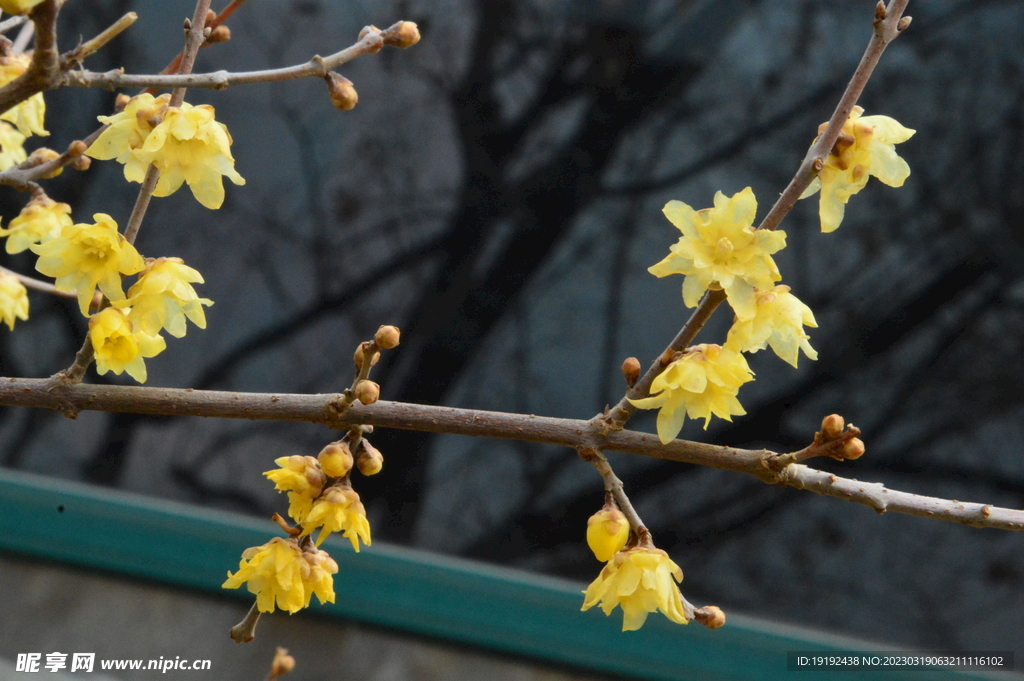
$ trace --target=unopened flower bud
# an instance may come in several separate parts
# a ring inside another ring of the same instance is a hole
[[[70,164],[73,169],[77,171],[83,171],[88,170],[91,166],[91,158],[86,156],[79,156],[74,158]]]
[[[852,438],[844,444],[842,452],[843,454],[843,458],[850,460],[857,459],[865,453],[865,444],[858,438]]]
[[[897,30],[901,32],[908,28],[912,20],[912,16],[903,16],[897,23]]]
[[[370,405],[374,403],[378,400],[380,392],[380,388],[378,384],[372,381],[366,380],[362,380],[356,385],[355,392],[356,397],[363,405]]]
[[[587,543],[597,559],[602,562],[607,562],[626,545],[629,534],[629,524],[623,513],[616,508],[605,507],[590,517],[587,523]]]
[[[60,157],[59,153],[51,149],[43,147],[35,150],[28,156],[26,163],[26,167],[36,167]],[[62,166],[43,176],[45,178],[52,178],[61,174],[63,170]]]
[[[394,326],[386,325],[380,327],[376,333],[374,339],[379,348],[386,349],[391,349],[399,345],[400,337],[400,332],[398,328]]]
[[[356,105],[358,101],[358,95],[352,82],[343,76],[332,71],[327,73],[325,77],[331,102],[338,110],[345,111],[353,109]]]
[[[130,102],[131,98],[130,96],[123,93],[118,94],[115,100],[115,112],[122,112],[129,102]]]
[[[831,414],[824,418],[821,425],[821,430],[824,435],[830,438],[834,438],[841,434],[845,426],[845,422],[842,416],[835,414]]]
[[[634,357],[629,357],[622,362],[621,369],[622,373],[625,378],[628,387],[632,388],[636,383],[640,375],[641,366],[639,360]]]
[[[385,44],[403,49],[413,46],[420,41],[420,35],[417,24],[407,21],[400,21],[388,28],[382,35]]]
[[[707,606],[694,611],[695,619],[701,624],[710,629],[718,629],[726,623],[726,617],[724,612],[717,606]]]
[[[361,450],[357,459],[357,465],[361,473],[366,476],[374,475],[380,472],[383,466],[383,455],[367,441],[363,438]]]
[[[288,655],[288,650],[282,647],[277,647],[275,655],[271,665],[270,676],[271,679],[276,679],[283,675],[292,671],[295,666],[295,660],[292,656]]]
[[[228,26],[222,25],[213,29],[206,38],[206,43],[211,44],[225,42],[231,40],[231,32]]]
[[[317,458],[320,464],[321,470],[328,476],[336,478],[342,477],[349,473],[353,465],[353,457],[348,444],[342,441],[329,444],[322,449]]]
[[[360,344],[355,351],[353,358],[357,371],[361,370],[364,359],[364,352],[362,344]],[[375,352],[371,359],[371,366],[375,365],[379,360],[380,356],[380,352]]]

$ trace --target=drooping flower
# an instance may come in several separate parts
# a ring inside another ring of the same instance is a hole
[[[35,135],[42,136],[48,136],[49,132],[44,129],[45,105],[43,94],[39,92],[4,112],[0,114],[0,119],[13,123],[22,135],[27,136]],[[0,86],[4,86],[24,73],[32,60],[28,55],[9,52],[0,56]]]
[[[680,592],[675,583],[683,581],[683,572],[661,549],[640,546],[616,553],[585,592],[584,611],[599,603],[605,614],[609,616],[616,606],[621,606],[623,613],[623,631],[638,630],[644,623],[649,613],[660,610],[671,621],[681,624],[689,623],[683,608]]]
[[[746,413],[736,397],[740,386],[754,378],[743,355],[737,351],[710,344],[691,347],[654,379],[650,388],[653,396],[630,401],[634,406],[644,409],[660,408],[657,420],[657,430],[661,442],[666,444],[677,436],[687,417],[706,420],[703,428],[707,428],[712,414],[731,421],[731,415],[742,415]]]
[[[324,552],[312,547],[300,548],[297,540],[275,537],[262,546],[248,548],[243,552],[238,571],[233,574],[228,571],[228,579],[222,584],[222,588],[238,588],[244,583],[248,583],[247,589],[257,597],[257,606],[260,612],[271,613],[277,608],[293,613],[307,606],[315,593],[321,603],[334,602],[335,598],[332,575],[338,572],[338,564]]]
[[[18,216],[11,221],[8,229],[0,229],[0,236],[7,236],[6,251],[12,254],[22,252],[34,244],[47,242],[61,235],[63,229],[73,225],[70,215],[71,209],[68,204],[55,202],[44,195],[31,200]]]
[[[910,173],[909,165],[895,153],[894,145],[908,140],[916,131],[905,127],[890,117],[880,115],[862,116],[863,108],[855,106],[832,150],[825,158],[825,165],[800,198],[807,198],[820,190],[819,213],[822,232],[831,232],[838,228],[843,218],[848,199],[863,189],[871,175],[890,186],[900,188]],[[819,134],[824,132],[827,122],[819,126]]]
[[[648,269],[657,277],[684,274],[683,297],[687,307],[695,307],[706,290],[713,285],[725,290],[729,303],[739,318],[748,319],[755,315],[754,288],[769,289],[782,278],[771,255],[785,247],[785,233],[781,231],[755,230],[752,225],[758,204],[750,187],[728,198],[720,192],[715,193],[713,208],[696,211],[686,204],[678,201],[668,201],[663,210],[664,214],[683,234],[666,258]]]
[[[817,327],[816,321],[810,308],[791,293],[789,286],[779,285],[767,291],[757,291],[757,312],[755,318],[745,321],[737,319],[730,330],[725,347],[740,352],[756,352],[770,346],[781,359],[796,367],[800,349],[812,360],[817,360],[817,353],[809,343],[809,338],[802,326]]]
[[[44,0],[0,0],[0,10],[7,13],[17,15],[21,15],[29,13],[34,7],[40,4]]]
[[[161,122],[148,136],[138,154],[143,160],[154,164],[161,173],[154,196],[167,196],[178,190],[183,182],[187,182],[196,200],[207,208],[216,209],[223,205],[224,191],[221,176],[227,176],[235,185],[244,185],[246,180],[234,169],[234,161],[229,149],[232,141],[225,125],[214,120],[214,108],[208,105],[192,106],[184,102],[180,108],[168,107]]]
[[[127,180],[141,183],[145,176],[149,163],[138,156],[135,152],[141,148],[147,136],[159,122],[171,98],[170,93],[155,97],[147,92],[131,98],[122,111],[111,116],[99,116],[98,120],[108,126],[86,151],[86,155],[99,160],[115,159],[124,165],[124,175]]]
[[[275,489],[280,492],[287,491],[289,500],[288,514],[297,522],[302,522],[312,507],[314,501],[320,494],[326,481],[325,477],[316,458],[309,456],[294,455],[279,458],[274,461],[280,468],[262,473],[275,484]]]
[[[186,334],[186,317],[200,328],[205,329],[206,319],[202,305],[212,305],[214,301],[199,297],[190,282],[203,283],[204,279],[198,271],[185,265],[180,258],[159,258],[148,262],[135,284],[129,289],[126,300],[115,303],[115,307],[131,307],[130,318],[135,326],[148,334],[155,334],[164,328],[173,336],[180,338]]]
[[[166,343],[160,335],[151,335],[135,329],[124,311],[113,307],[109,307],[93,315],[89,321],[89,337],[94,350],[97,372],[102,375],[112,370],[116,375],[126,372],[141,384],[148,380],[144,359],[154,357],[166,348]]]
[[[121,275],[135,274],[142,270],[145,264],[141,255],[117,230],[117,224],[109,215],[98,213],[93,216],[97,223],[91,225],[83,223],[66,226],[62,229],[60,236],[45,243],[31,246],[32,251],[41,256],[37,262],[36,269],[45,275],[56,278],[55,285],[58,290],[67,292],[76,291],[82,315],[87,315],[96,285],[112,303],[125,299],[121,284]]]
[[[0,171],[6,170],[23,162],[27,159],[27,153],[23,147],[26,136],[19,132],[8,123],[0,121]]]
[[[605,507],[590,517],[587,523],[587,543],[597,559],[602,562],[607,562],[626,545],[630,529],[629,524],[624,514],[616,508]]]
[[[350,488],[332,486],[326,490],[322,497],[314,502],[312,508],[302,522],[303,530],[301,536],[310,535],[317,527],[321,528],[315,543],[318,547],[331,533],[342,532],[351,542],[356,553],[360,550],[359,539],[366,545],[371,545],[370,527],[358,494]]]
[[[224,198],[223,175],[239,186],[246,182],[235,169],[230,147],[232,141],[225,125],[214,120],[215,111],[212,106],[183,103],[180,107],[167,106],[169,99],[157,98],[144,94],[132,99],[121,113],[108,117],[103,116],[98,119],[111,126],[90,147],[86,154],[101,160],[115,158],[125,165],[124,174],[128,181],[142,182],[149,164],[153,164],[161,172],[154,196],[169,196],[187,182],[196,200],[208,208],[215,209],[222,205]]]
[[[0,319],[13,331],[16,319],[28,320],[29,305],[26,287],[14,276],[6,272],[0,272]]]

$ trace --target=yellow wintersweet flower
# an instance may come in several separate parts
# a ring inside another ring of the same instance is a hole
[[[86,155],[99,160],[115,159],[124,165],[124,175],[127,180],[142,183],[150,163],[134,153],[141,148],[147,136],[159,122],[171,98],[170,93],[156,97],[146,92],[130,99],[122,111],[111,116],[99,116],[98,120],[108,126],[86,151]]]
[[[41,91],[23,101],[0,115],[0,119],[11,122],[18,128],[19,132],[27,137],[31,135],[46,136],[50,134],[44,129],[45,103]],[[4,86],[24,73],[31,61],[29,55],[8,53],[0,57],[0,86]]]
[[[0,121],[0,171],[6,170],[23,162],[27,159],[27,153],[23,147],[26,136],[16,130],[10,124]]]
[[[607,562],[626,545],[630,529],[629,524],[624,514],[616,508],[605,507],[590,517],[587,523],[587,539],[588,545],[598,560],[603,562]]]
[[[243,552],[238,571],[233,574],[228,571],[228,579],[222,584],[222,588],[237,588],[248,581],[248,590],[257,596],[257,606],[260,612],[271,613],[277,608],[293,613],[307,606],[315,593],[321,603],[334,602],[335,598],[332,575],[338,572],[338,564],[325,553],[312,547],[300,548],[297,540],[275,537],[262,546],[248,548]]]
[[[274,483],[277,491],[288,491],[289,505],[288,514],[297,522],[302,522],[312,507],[314,501],[320,494],[326,479],[316,458],[309,456],[294,455],[279,458],[274,461],[280,468],[262,473]]]
[[[119,376],[124,371],[140,383],[147,381],[147,371],[143,359],[154,357],[166,348],[166,343],[161,336],[148,334],[134,329],[125,311],[110,307],[91,316],[89,320],[89,337],[94,350],[97,371],[101,376],[111,370]]]
[[[224,191],[221,176],[226,176],[237,185],[244,185],[245,181],[235,169],[229,147],[232,141],[225,125],[214,120],[214,107],[207,105],[193,106],[184,102],[180,108],[168,107],[164,113],[163,120],[149,135],[137,155],[144,161],[154,164],[161,172],[154,196],[167,196],[178,190],[183,182],[187,182],[196,200],[207,208],[218,209],[224,201]]]
[[[644,623],[649,613],[659,610],[671,621],[685,625],[689,622],[684,612],[680,591],[674,582],[682,582],[683,574],[679,566],[671,560],[664,551],[651,547],[635,547],[615,554],[603,569],[598,577],[586,590],[582,610],[586,610],[599,603],[605,614],[610,615],[615,606],[621,606],[623,613],[623,631],[638,630]]]
[[[14,276],[6,272],[0,272],[0,319],[13,331],[16,318],[23,320],[28,320],[29,303],[25,286]]]
[[[651,393],[657,393],[650,397],[630,401],[634,406],[644,409],[660,408],[657,420],[657,430],[661,442],[666,444],[674,439],[681,429],[686,417],[706,419],[703,428],[707,429],[712,414],[731,421],[731,415],[742,415],[746,413],[736,397],[739,388],[742,384],[753,380],[753,375],[743,355],[736,351],[711,344],[691,346],[679,359],[674,361],[652,382]]]
[[[185,265],[180,258],[159,258],[149,261],[134,285],[129,289],[126,300],[115,303],[114,307],[131,307],[130,318],[136,327],[149,334],[155,334],[164,328],[173,336],[180,338],[186,334],[186,317],[200,328],[206,329],[206,319],[202,305],[213,305],[213,300],[199,297],[189,282],[203,283],[203,278],[198,271]]]
[[[663,210],[664,214],[683,234],[665,259],[648,269],[658,278],[677,273],[685,275],[682,298],[688,307],[695,307],[706,290],[713,285],[725,290],[729,304],[741,319],[753,318],[756,310],[754,288],[769,289],[782,278],[771,255],[785,247],[786,234],[781,231],[755,230],[752,225],[758,203],[750,187],[729,198],[716,191],[713,208],[696,211],[681,201],[668,201]]]
[[[371,545],[370,528],[363,505],[359,499],[359,495],[353,489],[334,486],[327,489],[323,496],[315,501],[312,508],[302,522],[303,530],[301,536],[309,535],[317,527],[321,528],[316,540],[317,547],[332,533],[343,531],[345,537],[349,538],[355,551],[360,551],[359,539],[366,545]]]
[[[780,358],[796,367],[800,349],[812,360],[817,360],[817,353],[809,343],[809,336],[803,331],[803,326],[818,327],[810,308],[790,292],[790,286],[778,285],[767,291],[757,291],[757,312],[755,318],[744,321],[737,319],[730,330],[725,347],[740,352],[756,352],[770,346]]]
[[[44,0],[0,0],[0,10],[10,14],[21,15],[29,13],[34,7],[40,4]]]
[[[40,257],[35,268],[45,275],[56,278],[55,285],[58,290],[67,292],[76,291],[82,315],[88,315],[88,308],[97,285],[111,302],[125,300],[121,284],[121,275],[137,274],[145,265],[143,258],[131,244],[118,232],[116,223],[109,215],[98,213],[93,216],[97,223],[91,225],[83,223],[65,226],[58,237],[47,242],[29,247]]]
[[[821,190],[819,213],[822,232],[831,232],[838,228],[843,218],[848,199],[863,189],[871,175],[890,186],[900,188],[910,173],[909,165],[895,153],[894,145],[908,140],[916,131],[905,127],[890,117],[880,115],[862,116],[863,108],[855,106],[832,150],[825,159],[825,166],[800,198],[806,198]],[[827,122],[819,126],[819,135],[826,129]]]
[[[12,254],[22,252],[34,244],[47,242],[59,236],[64,228],[73,225],[70,215],[71,209],[68,204],[55,202],[44,195],[33,199],[10,223],[8,229],[0,229],[0,236],[7,236],[6,251]]]
[[[221,176],[226,176],[238,186],[246,182],[237,172],[230,152],[231,138],[225,125],[214,120],[215,109],[208,105],[193,106],[185,102],[179,107],[168,107],[169,94],[156,98],[144,93],[129,101],[123,112],[110,116],[101,116],[98,120],[111,126],[86,150],[88,155],[101,160],[116,159],[125,165],[124,174],[128,181],[142,182],[149,165],[153,164],[161,172],[154,196],[169,196],[187,182],[195,198],[207,208],[218,209],[225,199]]]

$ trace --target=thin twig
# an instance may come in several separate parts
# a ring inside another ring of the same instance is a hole
[[[173,416],[193,416],[320,423],[341,431],[357,424],[403,429],[542,442],[577,449],[611,450],[746,473],[770,484],[785,485],[864,504],[878,511],[892,511],[981,527],[1024,531],[1024,511],[994,507],[986,504],[960,502],[890,490],[878,483],[867,483],[840,477],[796,463],[776,472],[770,469],[765,460],[777,453],[765,450],[747,450],[679,440],[663,446],[655,435],[626,430],[603,433],[586,421],[382,401],[369,406],[354,404],[341,414],[338,405],[340,394],[307,395],[227,392],[129,386],[78,384],[58,385],[47,379],[0,378],[0,405],[46,408],[69,413],[85,410]]]
[[[309,77],[323,77],[331,70],[360,56],[378,51],[385,44],[381,34],[370,32],[350,47],[324,58],[315,56],[304,64],[276,69],[234,73],[222,70],[203,74],[145,75],[124,74],[120,69],[101,73],[86,71],[70,71],[63,76],[62,84],[71,86],[100,87],[107,89],[130,88],[157,88],[190,87],[221,89],[236,85],[273,82]]]
[[[20,16],[15,16],[0,22],[0,35],[28,21],[28,16],[24,15],[18,15]]]
[[[19,273],[4,267],[0,266],[0,272],[16,277],[25,287],[63,297],[77,300],[77,294],[74,292],[67,292],[56,289],[54,285]]]
[[[77,140],[72,142],[64,153],[56,158],[37,165],[26,167],[25,163],[0,172],[0,184],[8,185],[23,191],[32,190],[35,181],[49,176],[55,171],[73,162],[84,155],[89,146],[108,126],[103,126],[83,140]]]
[[[132,11],[124,15],[113,24],[94,37],[63,55],[61,59],[61,66],[65,69],[83,60],[96,52],[137,21],[138,15]]]
[[[759,224],[758,229],[775,230],[823,167],[824,160],[837,141],[843,127],[866,85],[885,48],[906,28],[906,22],[901,23],[902,14],[909,0],[891,0],[882,18],[876,17],[871,39],[825,130],[810,148],[799,168],[782,194]],[[624,396],[616,406],[606,414],[595,417],[606,429],[622,428],[635,411],[629,400],[648,396],[651,383],[667,366],[659,358]],[[718,306],[726,299],[723,291],[709,291],[661,357],[681,351],[690,344]]]

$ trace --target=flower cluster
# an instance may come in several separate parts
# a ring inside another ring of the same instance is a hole
[[[349,487],[338,485],[327,489],[320,498],[316,500],[302,522],[303,530],[301,536],[307,536],[316,529],[320,528],[315,544],[319,546],[331,533],[340,532],[350,540],[354,551],[359,552],[360,548],[359,541],[367,545],[371,545],[370,528],[363,505],[357,493]]]
[[[907,141],[917,131],[906,128],[890,117],[878,115],[862,117],[863,109],[855,105],[841,133],[818,175],[800,198],[806,198],[820,191],[819,212],[822,232],[831,232],[838,228],[844,216],[846,204],[851,196],[861,191],[871,175],[891,187],[901,187],[911,172],[907,162],[896,154],[894,145]],[[828,123],[823,123],[819,129],[819,134],[824,132]]]
[[[663,551],[649,546],[638,546],[617,552],[586,591],[582,611],[599,604],[606,615],[610,615],[616,606],[622,607],[623,615],[623,631],[638,630],[644,623],[649,613],[660,610],[671,621],[681,624],[687,624],[688,620],[683,607],[681,595],[676,584],[683,579],[682,569]]]
[[[115,159],[124,165],[124,177],[131,182],[142,182],[150,165],[155,166],[161,173],[153,196],[170,196],[186,182],[197,201],[209,209],[219,208],[224,202],[223,175],[237,185],[245,185],[245,180],[236,172],[229,147],[233,143],[225,125],[216,121],[214,107],[206,105],[194,106],[184,102],[178,107],[169,106],[170,94],[157,97],[145,93],[130,99],[123,111],[112,116],[100,116],[99,120],[109,126],[86,151],[87,155],[100,160]]]
[[[147,380],[147,371],[143,359],[154,357],[166,348],[166,342],[161,336],[148,334],[135,328],[126,312],[110,306],[89,318],[89,338],[94,350],[97,372],[101,375],[111,371],[119,375],[125,371],[141,384]]]
[[[313,595],[317,596],[321,603],[334,602],[333,577],[338,571],[338,565],[328,554],[306,543],[301,546],[297,540],[275,537],[264,545],[247,549],[243,552],[238,571],[233,574],[228,571],[228,579],[223,583],[222,588],[237,588],[247,582],[249,591],[257,596],[257,606],[260,612],[271,613],[277,608],[293,613],[309,605]]]

